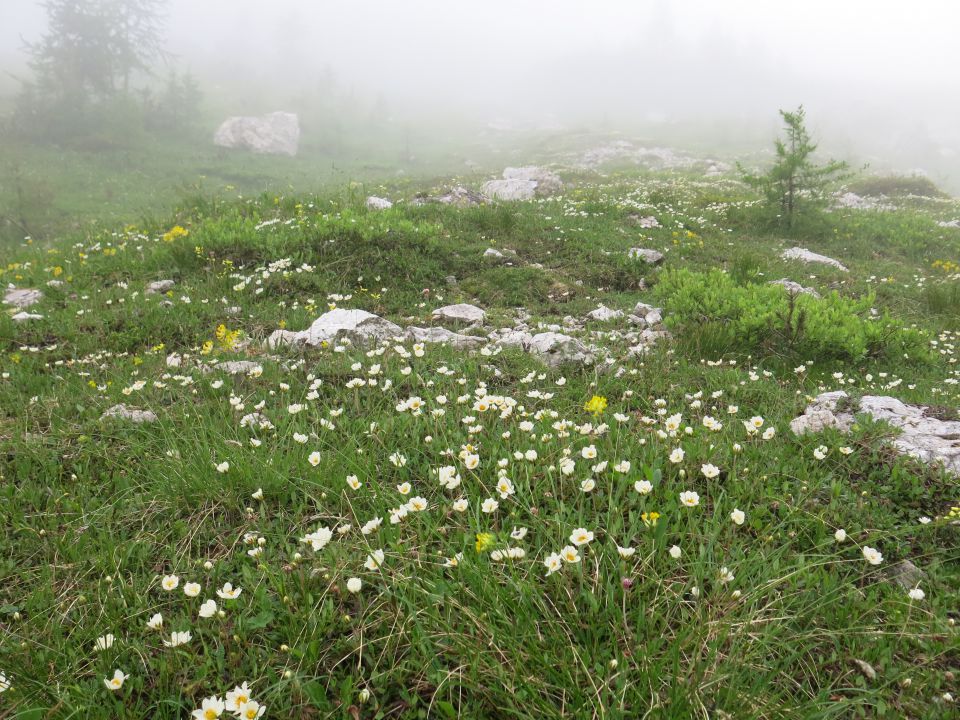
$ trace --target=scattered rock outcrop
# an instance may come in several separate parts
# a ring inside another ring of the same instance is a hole
[[[403,335],[403,328],[374,314],[362,310],[337,308],[326,313],[317,318],[308,329],[297,332],[277,330],[268,337],[267,344],[271,349],[283,345],[316,347],[323,344],[345,339],[361,345],[392,339]]]
[[[832,258],[799,247],[795,247],[786,250],[781,253],[781,258],[788,260],[797,260],[806,263],[816,263],[828,265],[844,272],[848,272],[848,268],[838,261]]]
[[[622,318],[624,314],[623,311],[609,308],[602,304],[591,312],[587,313],[586,317],[591,320],[605,322]]]
[[[895,398],[887,396],[865,396],[853,402],[844,390],[820,394],[805,410],[804,414],[791,421],[790,427],[797,436],[830,428],[845,432],[849,430],[855,421],[855,413],[862,413],[877,421],[884,421],[901,432],[892,442],[892,446],[900,453],[917,459],[922,462],[942,464],[945,470],[955,475],[960,475],[960,421],[946,421],[928,415],[925,407],[906,404]],[[849,404],[849,408],[841,408],[841,403]]]
[[[39,320],[45,318],[42,314],[30,313],[23,311],[21,311],[11,316],[11,320],[16,323],[20,323],[35,320]]]
[[[297,156],[300,136],[299,120],[297,114],[286,112],[274,112],[263,116],[236,116],[227,118],[219,127],[214,136],[214,144],[221,147],[244,149],[260,154],[272,154]]]

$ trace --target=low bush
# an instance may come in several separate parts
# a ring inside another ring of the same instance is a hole
[[[729,275],[721,271],[695,272],[675,270],[663,273],[657,288],[658,296],[669,313],[668,324],[699,351],[756,353],[804,360],[812,358],[858,362],[868,358],[909,359],[922,362],[928,360],[928,351],[922,333],[898,325],[886,314],[872,315],[873,295],[856,299],[845,298],[835,292],[821,299],[806,295],[792,296],[778,285],[760,284],[738,285]]]

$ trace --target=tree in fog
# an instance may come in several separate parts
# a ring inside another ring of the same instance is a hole
[[[847,168],[847,163],[832,160],[822,165],[816,163],[812,157],[817,148],[805,126],[805,109],[801,106],[793,112],[779,110],[784,123],[785,137],[776,139],[775,144],[776,159],[772,168],[764,174],[752,174],[741,170],[743,180],[762,193],[766,201],[766,209],[775,215],[777,225],[792,228],[801,216],[822,209],[827,203],[827,192],[831,184],[840,179]]]
[[[52,98],[70,107],[81,107],[89,100],[105,99],[120,92],[129,93],[131,78],[137,73],[149,73],[155,62],[165,57],[163,42],[163,13],[168,0],[47,0],[41,4],[46,9],[48,28],[39,40],[28,43],[26,47],[35,76],[35,94]]]

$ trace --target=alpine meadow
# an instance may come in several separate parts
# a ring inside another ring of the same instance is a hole
[[[960,138],[955,3],[926,0],[908,12],[892,1],[782,3],[636,0],[506,2],[226,0],[4,0],[0,20],[0,717],[21,720],[491,719],[704,720],[952,719],[960,712]]]

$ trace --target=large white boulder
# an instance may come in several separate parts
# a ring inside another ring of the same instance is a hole
[[[308,329],[297,332],[277,329],[268,339],[268,345],[272,348],[282,345],[305,346],[317,347],[323,344],[345,339],[357,344],[370,344],[403,336],[403,328],[374,314],[362,310],[337,308],[326,313],[317,318]]]
[[[661,263],[664,259],[664,254],[656,250],[643,248],[634,247],[629,250],[628,257],[632,259],[636,259],[654,265]]]
[[[274,154],[295,156],[298,151],[300,132],[298,116],[294,113],[282,112],[275,112],[262,116],[236,116],[227,118],[217,130],[214,136],[214,144],[221,147],[245,149],[260,154]]]

